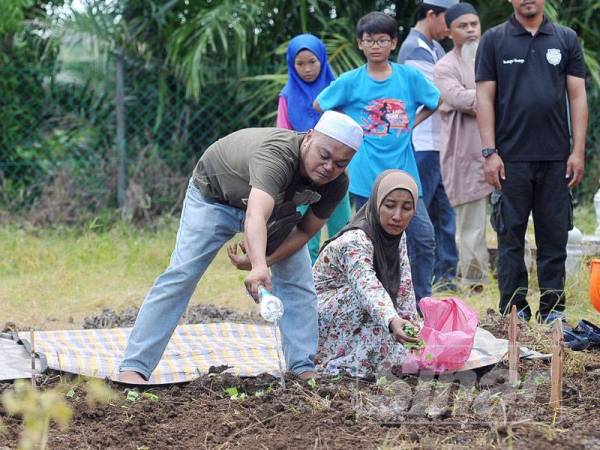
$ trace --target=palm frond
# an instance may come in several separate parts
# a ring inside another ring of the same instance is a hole
[[[211,63],[219,61],[234,60],[237,73],[241,72],[246,62],[247,47],[255,42],[256,38],[253,31],[257,26],[258,7],[250,2],[241,3],[230,1],[225,1],[220,4],[205,10],[189,20],[173,33],[168,43],[168,60],[175,68],[177,76],[185,82],[188,96],[198,98]]]

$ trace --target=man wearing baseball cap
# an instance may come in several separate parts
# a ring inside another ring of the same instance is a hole
[[[145,299],[130,336],[124,359],[121,364],[119,382],[143,385],[149,379],[161,356],[201,277],[222,246],[239,232],[244,232],[244,243],[240,254],[235,244],[228,251],[232,263],[240,269],[250,271],[245,280],[246,291],[257,301],[261,284],[283,300],[285,312],[280,324],[287,369],[305,379],[315,376],[313,359],[318,345],[317,302],[312,277],[311,262],[306,243],[323,226],[347,190],[349,182],[344,170],[362,143],[363,129],[349,117],[339,112],[325,112],[313,130],[303,133],[275,128],[251,128],[237,131],[213,143],[198,161],[186,193],[177,238],[169,267],[157,279]],[[296,212],[296,207],[302,204],[311,205],[304,217]]]
[[[443,185],[440,161],[440,137],[442,125],[438,111],[413,130],[412,140],[423,191],[423,202],[427,209],[435,234],[435,260],[431,262],[433,269],[433,282],[452,288],[458,260],[455,238],[455,213],[449,201]],[[398,63],[416,67],[433,83],[433,66],[446,54],[438,41],[446,38],[448,31],[445,20],[445,15],[448,8],[459,3],[458,0],[426,0],[419,5],[416,14],[416,23],[402,44],[398,57]],[[411,248],[411,240],[416,238],[408,233],[409,249]]]

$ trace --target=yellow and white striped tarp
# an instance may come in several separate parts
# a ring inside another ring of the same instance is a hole
[[[227,323],[180,325],[176,329],[159,364],[149,380],[149,384],[164,384],[190,381],[206,373],[211,366],[227,365],[232,373],[242,376],[255,376],[261,373],[279,374],[279,369],[274,328],[266,325]],[[44,353],[49,367],[56,370],[100,378],[113,378],[116,374],[127,344],[130,328],[117,328],[115,329],[99,329],[48,331],[35,332],[35,351]]]
[[[226,323],[180,325],[176,329],[159,364],[149,380],[149,384],[164,384],[190,381],[206,373],[211,366],[228,366],[230,372],[242,376],[255,376],[262,373],[279,374],[274,327],[265,325]],[[49,331],[35,332],[35,352],[44,354],[51,369],[93,377],[116,379],[118,367],[123,356],[131,328]],[[507,340],[495,338],[489,331],[478,328],[470,358],[459,371],[464,371],[497,363],[505,357],[508,347]],[[521,356],[533,358],[546,356],[521,347]],[[28,338],[30,333],[23,333],[22,338]],[[285,366],[282,360],[283,371]]]

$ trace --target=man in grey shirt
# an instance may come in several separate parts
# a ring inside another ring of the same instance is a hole
[[[121,364],[119,382],[144,385],[158,363],[179,320],[184,312],[198,282],[220,248],[238,232],[244,231],[244,253],[230,248],[229,256],[237,268],[250,271],[244,282],[248,293],[257,301],[259,285],[271,290],[283,301],[285,312],[279,323],[287,369],[305,379],[315,376],[314,357],[318,345],[317,302],[312,276],[311,263],[306,243],[326,222],[329,216],[346,193],[349,184],[344,170],[362,143],[362,128],[348,116],[334,111],[324,114],[313,130],[305,134],[277,128],[244,129],[226,136],[210,146],[198,162],[187,191],[174,250],[169,267],[156,280],[143,303],[130,336],[124,359]],[[299,216],[295,209],[298,204],[311,204],[305,216]]]

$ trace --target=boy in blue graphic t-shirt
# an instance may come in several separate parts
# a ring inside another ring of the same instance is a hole
[[[343,74],[328,87],[319,94],[314,104],[315,109],[323,111],[333,109],[342,111],[362,126],[364,133],[363,145],[349,166],[350,190],[356,209],[360,208],[367,200],[374,180],[383,171],[389,169],[404,169],[416,179],[421,196],[422,189],[411,141],[412,129],[432,114],[440,104],[440,94],[435,86],[414,68],[389,62],[390,53],[397,45],[397,22],[392,17],[380,12],[372,12],[362,17],[357,24],[357,41],[367,60],[367,64]],[[413,283],[417,300],[430,295],[435,251],[434,230],[423,202],[417,202],[415,215],[406,232]]]

